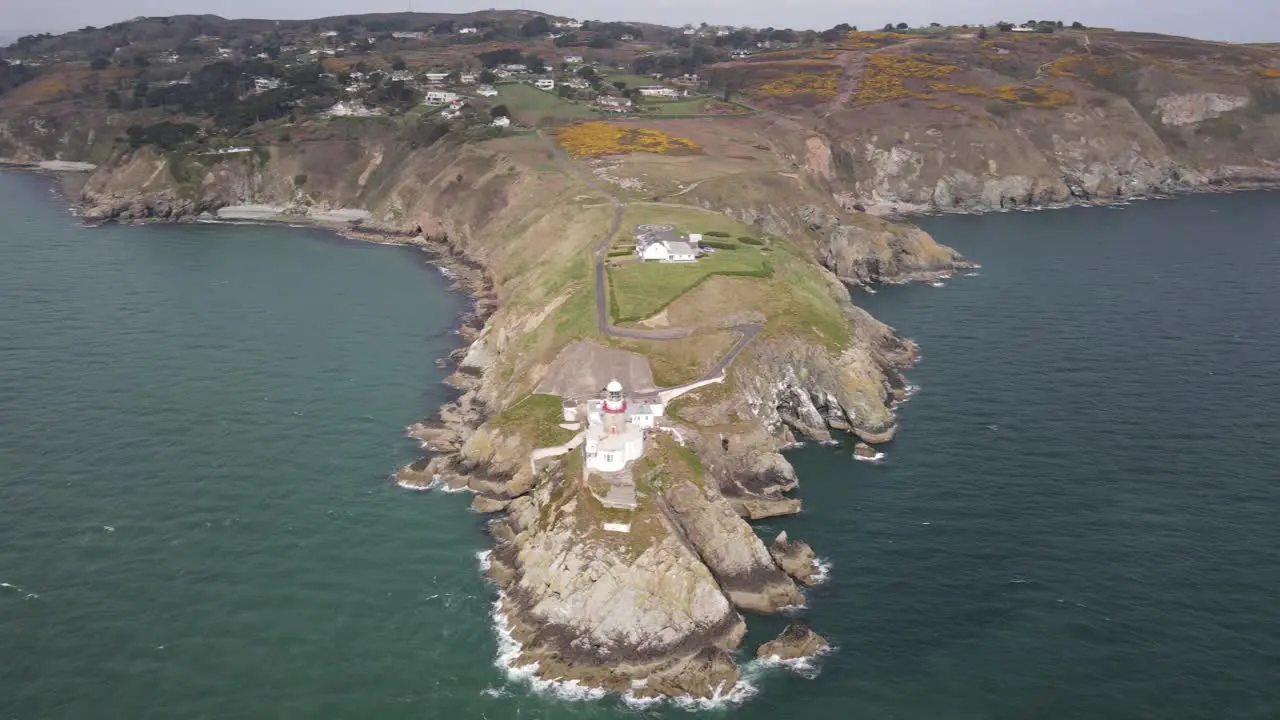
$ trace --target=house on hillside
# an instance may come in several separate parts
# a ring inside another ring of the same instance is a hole
[[[440,84],[445,82],[449,76],[449,72],[429,72],[424,75],[426,81],[430,84]]]
[[[368,108],[357,102],[348,103],[339,101],[323,113],[330,117],[371,117],[383,115],[381,110]]]
[[[680,92],[673,88],[659,85],[644,86],[637,89],[640,94],[647,97],[674,98],[679,97]]]
[[[528,73],[529,69],[527,65],[522,63],[514,63],[505,65],[501,68],[509,73],[518,74]]]
[[[457,33],[461,35],[473,35],[478,33],[478,29],[474,27],[462,27],[457,30]]]
[[[395,70],[388,76],[390,81],[407,82],[412,82],[414,79],[414,74],[408,70]]]
[[[254,85],[253,92],[260,93],[277,89],[281,86],[281,82],[279,78],[257,77],[254,80]]]
[[[427,36],[425,32],[417,32],[397,31],[392,33],[393,39],[412,40],[425,40]]]
[[[641,225],[636,228],[635,255],[643,261],[653,261],[669,263],[686,262],[694,262],[697,257],[697,244],[701,239],[701,235],[678,236],[671,226],[661,225]]]
[[[485,97],[494,97],[498,95],[498,90],[491,85],[480,85],[476,91],[478,95]]]
[[[505,128],[510,126],[511,122],[510,118],[506,116],[500,116],[492,118],[491,125],[500,128]]]
[[[584,60],[583,56],[579,55],[564,55],[562,58],[564,63],[573,65],[574,64],[583,64]]]
[[[456,101],[459,97],[458,93],[454,92],[439,90],[429,90],[426,94],[423,104],[432,105],[445,105]]]
[[[631,99],[611,96],[601,96],[596,99],[597,106],[602,110],[608,112],[629,112],[634,108]]]
[[[540,78],[535,81],[535,87],[542,90],[551,91],[555,89],[555,81],[550,78]]]
[[[553,21],[552,26],[557,28],[572,29],[581,29],[583,25],[582,21],[570,18],[571,19]]]
[[[459,76],[459,82],[462,84],[475,84],[477,81],[477,75],[473,73],[464,73]]]

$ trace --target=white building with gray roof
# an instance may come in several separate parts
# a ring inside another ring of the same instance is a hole
[[[670,262],[695,262],[698,252],[697,244],[701,239],[701,234],[691,234],[687,236],[679,236],[671,226],[663,225],[639,225],[636,230],[635,255],[645,261]]]

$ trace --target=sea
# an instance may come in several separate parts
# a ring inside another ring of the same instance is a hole
[[[749,618],[744,682],[725,703],[641,707],[537,685],[501,666],[492,616],[495,595],[479,570],[488,542],[465,494],[406,491],[390,475],[418,451],[402,431],[451,396],[435,361],[460,345],[451,329],[467,304],[419,251],[347,241],[320,230],[263,226],[80,226],[48,177],[0,172],[0,719],[190,718],[682,718],[930,720],[1276,719],[1280,714],[1280,207],[1278,194],[1242,193],[1036,213],[922,218],[925,228],[982,265],[941,283],[883,287],[854,300],[922,346],[923,360],[907,374],[917,391],[900,410],[901,432],[879,462],[856,462],[848,445],[795,450],[804,513],[759,524],[766,538],[782,530],[811,544],[831,570],[795,617]],[[754,649],[793,619],[830,639],[835,651],[802,668],[754,662]]]

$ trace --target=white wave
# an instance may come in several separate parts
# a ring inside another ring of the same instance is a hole
[[[823,440],[825,441],[820,441],[820,445],[828,447],[836,446],[840,445],[840,442],[836,440]]]
[[[982,273],[975,271],[964,273],[964,277],[978,277],[982,276]]]
[[[937,288],[945,287],[945,283],[939,280],[930,283],[931,286]]]
[[[747,673],[748,668],[753,669],[757,675],[766,670],[776,668],[785,668],[807,679],[815,679],[820,673],[820,659],[835,652],[837,648],[833,646],[828,646],[814,655],[791,659],[784,659],[776,655],[765,658],[760,658],[748,663],[748,667],[744,669],[744,677]]]
[[[431,482],[424,486],[407,483],[400,480],[395,480],[396,484],[401,488],[415,492],[419,492],[436,491],[448,494],[468,492],[472,492],[471,487],[465,486],[455,488],[446,483],[439,475],[435,475]]]
[[[37,593],[27,591],[20,587],[7,582],[0,582],[0,588],[8,588],[22,595],[24,600],[37,599],[40,597]]]
[[[488,696],[497,698],[505,696],[507,692],[505,688],[489,687],[482,690],[482,694]]]
[[[429,264],[431,264],[437,268],[441,275],[448,279],[455,279],[457,274],[446,267],[437,263],[433,262]]]
[[[807,609],[807,604],[801,604],[799,605],[788,605],[780,607],[776,610],[781,614],[791,616],[798,615]]]
[[[853,456],[855,460],[864,462],[879,463],[885,458],[885,454],[882,452],[878,452],[874,455],[869,457],[856,454],[856,452]]]
[[[821,585],[827,582],[830,578],[833,566],[830,560],[823,558],[815,558],[815,563],[816,571],[812,579],[814,586]]]

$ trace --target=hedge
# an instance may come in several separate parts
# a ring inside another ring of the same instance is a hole
[[[722,238],[728,238],[732,236],[730,234],[722,231],[707,231],[703,233],[704,236]]]
[[[699,244],[719,249],[737,249],[738,245],[732,242],[728,242],[711,240],[704,240]]]
[[[764,245],[764,241],[759,239],[746,236],[740,236],[737,238],[739,242],[749,245],[759,246]]]

